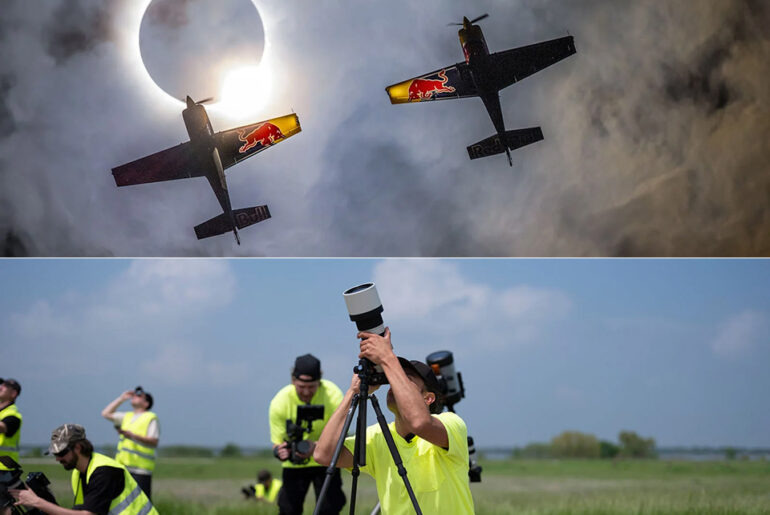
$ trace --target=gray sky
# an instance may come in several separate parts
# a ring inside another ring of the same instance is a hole
[[[247,122],[297,111],[304,130],[300,134],[227,172],[234,207],[268,204],[274,218],[244,231],[241,248],[228,235],[197,242],[192,227],[218,214],[219,207],[205,180],[198,179],[117,189],[110,168],[187,140],[180,110],[150,80],[129,51],[138,39],[137,1],[11,0],[4,3],[0,32],[0,227],[5,253],[50,256],[263,256],[484,256],[767,255],[770,251],[769,136],[770,8],[760,0],[678,2],[593,0],[449,1],[427,4],[411,2],[255,2],[264,26],[264,63],[273,80],[264,105]],[[482,24],[491,52],[572,34],[579,53],[501,92],[506,127],[542,126],[546,140],[515,152],[513,169],[501,155],[470,162],[464,147],[491,135],[494,129],[479,99],[391,106],[383,87],[463,59],[456,32],[446,23],[489,12]],[[215,131],[245,123],[209,108]],[[209,29],[223,40],[236,24],[218,16]],[[201,0],[187,0],[185,7],[194,13]]]
[[[565,430],[579,430],[616,442],[620,430],[633,430],[661,445],[770,447],[770,374],[766,373],[770,357],[770,260],[404,260],[258,260],[189,259],[27,260],[0,262],[0,328],[0,377],[15,377],[23,386],[19,407],[24,415],[23,444],[44,444],[53,428],[66,421],[84,424],[95,443],[114,443],[115,431],[98,413],[124,390],[141,385],[154,394],[162,428],[161,445],[185,444],[268,446],[269,436],[267,413],[270,399],[289,379],[294,357],[310,352],[321,360],[324,376],[344,388],[349,385],[358,352],[355,326],[349,320],[341,292],[362,282],[376,282],[397,354],[420,360],[437,350],[450,350],[465,381],[466,397],[455,406],[479,447],[509,447],[547,440]]]

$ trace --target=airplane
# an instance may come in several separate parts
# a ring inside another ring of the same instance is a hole
[[[196,102],[188,95],[182,115],[190,140],[186,142],[117,167],[111,170],[118,187],[139,184],[196,177],[206,177],[224,213],[194,227],[198,240],[232,231],[239,246],[240,244],[238,230],[270,218],[270,213],[267,205],[236,209],[232,208],[224,170],[302,131],[297,114],[291,114],[215,133],[203,104],[211,99]]]
[[[458,33],[465,61],[386,87],[392,105],[396,104],[458,98],[481,97],[497,133],[466,148],[471,160],[505,152],[512,167],[512,160],[510,151],[544,139],[540,126],[506,131],[499,100],[499,91],[571,55],[576,53],[573,36],[569,36],[490,54],[480,26],[475,23],[489,16],[485,14],[471,20],[464,16],[463,22],[448,24],[462,26]]]

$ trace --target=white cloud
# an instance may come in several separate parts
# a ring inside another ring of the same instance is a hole
[[[437,260],[388,260],[378,264],[375,269],[374,276],[385,310],[384,316],[386,323],[397,321],[424,329],[439,331],[443,335],[461,332],[474,332],[478,343],[493,347],[498,347],[510,342],[532,342],[541,334],[549,321],[564,317],[572,305],[569,299],[563,292],[523,285],[497,289],[492,286],[475,282],[463,276],[457,263]]]
[[[163,345],[157,354],[142,362],[139,368],[157,382],[175,385],[187,385],[200,382],[203,377],[206,383],[215,386],[230,386],[240,384],[247,378],[248,368],[247,363],[227,362],[208,359],[200,348],[193,344],[172,343]]]
[[[57,363],[69,362],[73,356],[86,355],[92,360],[91,370],[96,373],[96,365],[102,363],[115,363],[119,358],[132,359],[137,349],[144,354],[158,342],[184,338],[181,334],[198,324],[202,313],[225,308],[234,296],[235,280],[227,262],[212,260],[138,260],[130,263],[127,269],[102,286],[91,290],[85,288],[67,293],[58,298],[41,299],[26,310],[9,315],[9,326],[15,335],[11,338],[12,356],[28,355],[31,348],[38,357]]]
[[[711,344],[713,351],[720,356],[734,356],[743,354],[763,343],[767,343],[770,324],[766,315],[755,311],[748,310],[728,318],[720,325],[715,338]]]

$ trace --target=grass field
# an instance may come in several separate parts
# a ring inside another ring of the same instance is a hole
[[[502,460],[480,462],[483,467],[482,482],[471,484],[477,515],[548,514],[770,514],[770,461],[695,462],[652,460],[636,461],[578,460]],[[266,468],[279,475],[280,465],[272,458],[203,459],[169,459],[160,460],[153,482],[154,503],[162,515],[193,514],[213,515],[274,514],[278,510],[244,501],[239,489],[254,481],[258,469]],[[55,494],[61,505],[71,505],[68,473],[50,459],[22,460],[25,471],[42,470],[52,481]],[[358,488],[357,514],[368,514],[377,500],[373,480],[362,474]],[[351,475],[343,471],[344,490],[349,497]],[[309,493],[305,513],[311,513],[314,496]]]

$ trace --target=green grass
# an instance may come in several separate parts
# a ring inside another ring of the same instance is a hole
[[[482,482],[471,484],[477,515],[529,514],[533,515],[600,514],[670,514],[693,515],[770,514],[770,463],[763,461],[697,462],[651,460],[605,461],[601,460],[503,460],[480,462],[483,467]],[[188,514],[215,515],[264,515],[277,513],[277,509],[244,500],[239,489],[254,481],[257,470],[265,468],[280,476],[280,464],[270,457],[257,458],[203,459],[161,459],[153,481],[154,502],[162,515]],[[23,462],[26,471],[41,470],[52,480],[55,494],[63,506],[71,502],[68,475],[59,465],[47,459]],[[359,480],[357,514],[368,514],[377,500],[374,482],[363,474]],[[343,471],[344,491],[350,496],[351,475]],[[304,513],[312,513],[314,495],[309,493]]]

